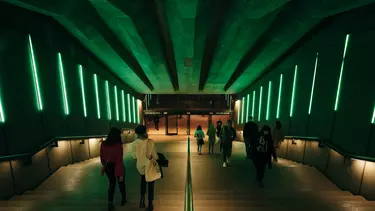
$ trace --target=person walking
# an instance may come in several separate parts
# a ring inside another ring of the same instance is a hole
[[[251,144],[252,142],[256,142],[258,137],[259,131],[257,123],[254,122],[252,116],[249,116],[249,121],[246,123],[245,124],[243,130],[243,136],[245,144],[245,146],[246,158],[249,159],[251,158],[251,149],[250,151]]]
[[[208,128],[206,135],[210,138],[208,139],[209,141],[209,154],[213,154],[214,152],[214,147],[216,139],[216,130],[213,124],[211,123],[209,126],[209,130]]]
[[[114,210],[113,202],[116,184],[116,178],[121,194],[121,205],[123,206],[127,201],[126,197],[125,182],[125,169],[123,161],[123,149],[122,144],[121,133],[120,129],[112,127],[108,135],[106,140],[101,143],[100,150],[100,159],[102,166],[102,175],[106,175],[108,179],[109,183],[108,194],[108,211]]]
[[[277,162],[277,149],[279,149],[281,144],[284,140],[284,133],[282,127],[282,125],[280,121],[276,121],[276,124],[273,130],[272,136],[274,141],[274,148],[272,156],[275,161]]]
[[[202,146],[204,145],[204,141],[205,135],[203,131],[202,132],[202,128],[199,124],[194,134],[194,136],[196,139],[197,140],[198,152],[199,155],[202,155]]]
[[[236,136],[236,132],[232,125],[232,121],[231,120],[227,120],[226,124],[224,126],[221,131],[221,139],[223,146],[223,167],[228,167],[226,166],[230,163],[230,159],[232,150],[232,142],[235,140]]]
[[[141,177],[141,191],[140,208],[142,209],[146,208],[145,203],[146,185],[148,190],[148,211],[152,211],[154,209],[153,205],[154,195],[154,187],[155,181],[150,182],[146,182],[145,174],[147,161],[152,159],[157,160],[159,159],[156,149],[155,142],[148,138],[147,129],[145,125],[138,125],[135,130],[136,135],[136,139],[133,143],[133,157],[136,161],[136,167]]]
[[[272,167],[271,157],[272,155],[274,146],[271,132],[271,128],[267,125],[265,125],[264,127],[263,125],[261,132],[260,131],[258,140],[252,147],[253,152],[252,157],[253,163],[256,169],[256,179],[259,183],[259,185],[262,189],[264,187],[263,180],[265,172],[265,168],[267,164],[270,170]]]
[[[216,132],[217,136],[219,139],[220,148],[220,152],[222,152],[222,143],[221,138],[220,136],[223,125],[222,126],[222,122],[220,119],[218,122],[217,120]]]

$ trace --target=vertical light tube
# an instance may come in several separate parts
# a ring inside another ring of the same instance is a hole
[[[136,123],[136,107],[135,100],[134,96],[132,96],[132,100],[133,110],[133,122]]]
[[[84,81],[83,74],[83,70],[82,65],[78,65],[79,73],[81,87],[81,91],[83,104],[83,112],[85,117],[87,117],[86,101],[85,96]]]
[[[252,116],[255,121],[255,115],[254,117],[255,113],[255,102],[256,96],[256,92],[254,89],[253,93],[252,108]]]
[[[3,106],[1,92],[0,95],[0,122],[3,123],[5,122],[5,116]]]
[[[246,122],[250,121],[249,120],[248,116],[249,118],[249,114],[250,100],[250,94],[248,94],[247,97],[247,101],[246,116]]]
[[[110,97],[109,88],[109,84],[107,80],[105,82],[106,94],[107,104],[107,108],[108,118],[110,120],[112,119],[111,112],[111,108]]]
[[[261,116],[262,102],[262,98],[263,86],[260,87],[259,103],[258,120],[259,122],[261,120]]]
[[[372,118],[371,123],[374,124],[375,122],[375,106],[374,104],[374,109]]]
[[[121,90],[122,103],[122,107],[123,121],[124,123],[126,120],[126,114],[125,103],[125,99],[124,92],[125,91]]]
[[[279,89],[278,96],[277,111],[276,118],[279,119],[280,115],[280,111],[281,95],[282,91],[283,79],[283,74],[281,74],[280,77]]]
[[[116,109],[116,119],[118,122],[120,118],[119,116],[119,112],[118,101],[118,97],[117,86],[114,86],[115,103]]]
[[[58,58],[59,68],[61,84],[63,98],[64,106],[65,115],[69,115],[69,108],[67,95],[65,79],[64,73],[64,69],[62,59],[61,53],[58,53]]]
[[[241,111],[242,109],[241,114],[241,122],[243,125],[244,121],[244,115],[245,109],[244,110],[245,106],[246,101],[244,96],[242,99],[242,107]]]
[[[96,98],[97,110],[97,116],[99,120],[101,118],[100,109],[99,93],[98,88],[98,81],[97,76],[98,75],[94,74],[94,78],[95,94]]]
[[[341,84],[343,72],[345,61],[346,54],[347,50],[348,42],[349,44],[350,34],[347,34],[346,37],[344,50],[343,55],[341,67],[339,79],[338,84],[336,98],[334,110],[337,111],[338,107],[339,100],[341,88]]]
[[[296,87],[297,75],[298,69],[298,65],[295,65],[294,77],[293,84],[292,96],[291,101],[290,113],[290,117],[294,116],[293,115],[294,107],[295,93]]]
[[[35,93],[36,96],[37,106],[38,111],[42,111],[43,110],[43,106],[42,99],[41,95],[39,82],[37,68],[32,42],[30,33],[28,36],[29,44],[29,53],[31,68],[33,77]]]
[[[137,122],[139,125],[140,121],[140,112],[139,114],[140,110],[139,112],[139,106],[141,105],[141,101],[139,100],[137,100],[137,110],[136,108],[137,112]]]
[[[127,98],[128,108],[128,115],[129,119],[128,117],[128,122],[131,123],[132,119],[131,121],[132,117],[131,112],[131,107],[130,94],[127,94]]]
[[[312,85],[310,99],[308,114],[311,114],[312,104],[314,92],[315,83],[316,75],[317,68],[319,56],[319,52],[318,54],[317,52],[316,57],[314,71]]]
[[[270,105],[272,90],[272,83],[273,82],[269,81],[268,94],[267,101],[267,105],[266,120],[268,121],[269,119]]]
[[[236,100],[235,105],[236,107],[237,105],[237,124],[240,124],[240,115],[241,111],[240,113],[241,109],[241,100]]]

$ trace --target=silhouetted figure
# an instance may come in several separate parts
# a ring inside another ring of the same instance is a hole
[[[267,164],[270,170],[272,167],[271,157],[274,149],[273,141],[271,133],[271,129],[268,125],[264,125],[266,126],[263,126],[261,132],[259,133],[259,137],[256,142],[251,142],[252,158],[253,162],[256,169],[256,178],[259,183],[260,187],[264,188],[263,184],[263,181],[265,170]]]
[[[274,142],[274,150],[272,156],[273,154],[273,158],[277,163],[277,154],[276,150],[280,148],[281,142],[283,142],[284,138],[284,134],[282,129],[282,125],[280,121],[276,121],[276,124],[272,134]]]
[[[108,210],[110,211],[114,210],[113,200],[115,191],[116,181],[116,177],[118,183],[122,198],[121,199],[121,205],[123,206],[127,202],[126,198],[125,183],[125,169],[123,161],[123,150],[121,136],[121,131],[117,128],[111,128],[106,140],[101,143],[100,150],[100,158],[102,166],[102,176],[105,172],[109,182],[108,195]]]
[[[216,139],[216,130],[213,124],[211,123],[209,126],[209,127],[206,134],[209,138],[208,137],[209,147],[209,154],[214,153],[214,147]]]
[[[259,133],[258,124],[253,121],[253,117],[251,116],[249,116],[249,121],[244,125],[243,132],[243,136],[245,144],[245,149],[247,158],[251,158],[251,152],[250,147],[251,147],[250,143],[256,141],[258,137]]]
[[[232,121],[231,120],[227,120],[226,124],[222,127],[221,134],[220,133],[221,140],[223,144],[223,167],[227,167],[227,166],[230,162],[230,158],[232,151],[232,142],[235,140],[236,136],[236,132],[232,125]]]
[[[202,153],[202,147],[204,144],[204,139],[205,135],[203,131],[202,132],[202,128],[199,124],[194,134],[195,139],[196,137],[198,148],[198,154],[201,155]]]
[[[158,131],[159,131],[159,116],[157,115],[155,115],[154,118],[155,129]]]
[[[217,136],[219,139],[220,148],[220,152],[222,152],[222,143],[220,135],[221,134],[222,126],[222,122],[220,119],[218,122],[217,120],[216,132]]]

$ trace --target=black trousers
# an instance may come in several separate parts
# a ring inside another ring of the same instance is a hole
[[[250,157],[250,141],[249,140],[245,140],[245,147],[246,157]]]
[[[277,160],[277,149],[275,146],[273,149],[272,156],[274,160]]]
[[[154,199],[154,186],[155,182],[154,181],[152,182],[146,182],[145,175],[141,175],[141,197],[144,197],[147,192],[146,189],[146,184],[148,187],[148,199],[149,203],[153,203],[152,202]]]
[[[116,183],[115,168],[115,164],[113,163],[107,163],[106,167],[105,168],[105,173],[107,177],[109,182],[108,195],[108,202],[112,203],[113,201],[115,191]],[[121,183],[119,180],[119,177],[117,177],[117,180],[122,197],[123,200],[127,199],[126,198],[126,192],[125,187],[126,189],[125,181],[125,177],[124,179]],[[125,167],[124,168],[125,170]]]
[[[214,150],[215,140],[209,140],[209,152],[211,153],[212,152],[213,154]]]
[[[231,142],[230,144],[223,143],[223,162],[226,162],[228,157],[229,158],[230,158],[232,151],[232,146]]]
[[[158,130],[159,130],[159,122],[155,122],[155,129]]]

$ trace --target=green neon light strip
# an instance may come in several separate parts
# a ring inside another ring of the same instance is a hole
[[[98,84],[97,76],[98,75],[94,74],[94,78],[95,92],[96,97],[97,111],[97,116],[99,120],[101,118],[100,109],[100,103],[99,99]]]
[[[374,105],[374,109],[371,123],[374,124],[375,122],[375,107]]]
[[[276,118],[279,119],[280,115],[280,111],[281,95],[282,91],[283,79],[283,74],[281,74],[280,77],[279,89],[278,98],[277,109],[277,113]]]
[[[29,50],[31,67],[33,74],[34,84],[36,96],[37,106],[38,110],[41,111],[43,110],[43,106],[39,83],[38,75],[37,70],[35,57],[32,42],[31,37],[32,36],[28,35],[29,41]]]
[[[135,99],[133,95],[132,97],[133,111],[133,122],[136,123],[136,110],[135,105],[136,107],[135,103]]]
[[[262,102],[262,98],[263,86],[260,87],[259,103],[259,107],[258,120],[259,122],[261,119],[261,114]]]
[[[58,53],[59,69],[61,82],[63,98],[64,106],[64,110],[66,115],[69,115],[69,108],[67,95],[65,79],[64,73],[64,69],[62,59],[61,53]]]
[[[272,83],[273,82],[269,81],[268,94],[267,105],[266,120],[270,120],[269,119],[270,105],[271,97]]]
[[[118,98],[117,86],[114,86],[115,101],[116,111],[116,119],[118,122],[120,117],[119,116]]]
[[[341,67],[340,74],[339,78],[337,91],[335,105],[334,110],[337,111],[338,107],[339,99],[341,88],[341,84],[343,72],[345,61],[346,54],[347,50],[348,43],[349,43],[350,36],[348,33],[346,36],[345,45],[344,49],[342,62]]]
[[[254,89],[253,93],[252,108],[252,117],[255,118],[255,115],[254,117],[255,113],[255,102],[256,96],[256,92]]]
[[[132,118],[131,111],[131,105],[130,98],[130,94],[127,94],[128,109],[128,113],[129,119],[128,117],[128,122],[131,123],[131,118],[132,120],[131,116]]]
[[[86,103],[85,94],[84,84],[83,71],[82,65],[78,65],[80,80],[81,88],[82,98],[83,104],[83,108],[84,116],[87,117]]]
[[[246,122],[250,121],[249,120],[248,116],[249,118],[249,114],[250,100],[250,94],[248,94],[247,97],[247,101],[246,116]]]
[[[137,100],[137,110],[136,108],[137,112],[137,123],[140,123],[140,113],[139,112],[140,100]]]
[[[237,117],[237,124],[241,123],[240,122],[240,117],[241,105],[241,101],[240,100],[235,102],[238,102]]]
[[[317,64],[318,66],[319,53],[317,53],[316,56],[314,71],[312,84],[311,93],[309,107],[308,114],[311,114],[312,104],[314,92],[315,82],[316,78]]]
[[[122,108],[123,118],[123,122],[127,121],[126,120],[126,116],[125,101],[124,92],[125,91],[121,90],[122,102]]]
[[[245,106],[245,102],[246,104],[245,97],[243,97],[242,100],[242,105],[241,118],[241,122],[243,125],[244,121],[244,116],[245,108],[244,110]]]
[[[297,75],[298,69],[298,65],[295,66],[294,77],[293,84],[292,97],[291,102],[290,113],[290,117],[294,116],[293,115],[294,107],[295,93],[296,87]]]
[[[107,106],[108,119],[111,120],[112,118],[111,113],[111,109],[110,96],[109,89],[109,85],[108,81],[105,81],[106,90]]]
[[[3,123],[5,122],[5,116],[3,108],[1,94],[0,97],[0,122]]]

